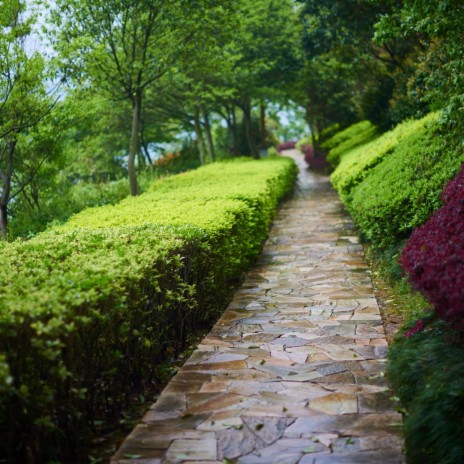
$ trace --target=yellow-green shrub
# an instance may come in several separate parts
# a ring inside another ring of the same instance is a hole
[[[331,181],[334,186],[339,192],[342,198],[346,198],[354,187],[365,178],[373,167],[378,164],[388,155],[394,151],[396,147],[408,140],[408,138],[420,138],[435,127],[439,117],[439,113],[432,113],[427,116],[419,120],[410,120],[399,125],[391,131],[385,133],[368,143],[356,147],[348,151],[343,154],[337,167],[331,177]]]
[[[366,120],[353,125],[335,135],[324,143],[322,144],[322,148],[330,150],[327,159],[334,169],[338,165],[343,154],[351,150],[357,146],[366,144],[378,135],[378,128]]]
[[[344,154],[339,165],[332,175],[331,180],[363,234],[374,246],[384,248],[398,243],[409,235],[412,230],[426,221],[431,214],[440,206],[440,194],[444,186],[458,171],[464,156],[448,146],[445,139],[439,132],[438,113],[433,113],[419,120],[409,121],[401,124],[391,131],[384,134],[366,145],[360,146]]]
[[[0,246],[2,265],[0,270],[0,455],[12,462],[26,462],[31,457],[37,462],[48,462],[52,460],[79,461],[97,410],[117,419],[132,389],[153,378],[160,360],[179,351],[192,331],[211,322],[225,305],[230,288],[258,252],[278,201],[292,189],[296,168],[290,159],[276,158],[258,161],[244,160],[220,163],[154,183],[151,191],[139,197],[125,200],[118,205],[89,209],[73,217],[68,224],[47,231],[26,242],[18,241]]]

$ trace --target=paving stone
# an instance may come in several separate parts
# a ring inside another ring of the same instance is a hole
[[[286,418],[278,417],[260,417],[244,416],[243,421],[253,433],[263,440],[268,445],[273,443],[280,438],[281,438],[286,427],[287,423]]]
[[[243,427],[242,429],[229,429],[216,432],[218,457],[220,459],[234,459],[240,456],[246,455],[254,451],[258,451],[266,446],[266,443],[251,430],[247,427]]]
[[[207,438],[205,439],[182,439],[174,441],[167,451],[166,456],[167,460],[177,461],[182,460],[192,460],[196,461],[201,460],[217,460],[217,446],[215,438]]]
[[[357,399],[356,395],[350,395],[342,393],[336,393],[311,400],[309,407],[314,410],[327,414],[333,415],[354,414],[358,412]]]
[[[111,464],[218,464],[227,459],[240,464],[397,464],[404,462],[400,429],[401,415],[395,411],[385,376],[387,342],[371,280],[355,230],[327,178],[301,169],[297,194],[280,208],[262,254],[223,315],[180,370],[113,457]],[[299,164],[303,159],[293,154]]]
[[[301,460],[299,464],[375,464],[399,464],[407,462],[395,450],[391,451],[377,451],[342,454],[323,455],[315,457],[312,461],[309,456],[306,456]]]

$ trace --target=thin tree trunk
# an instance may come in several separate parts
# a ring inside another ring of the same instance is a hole
[[[151,169],[153,166],[153,161],[149,153],[148,145],[147,144],[144,137],[145,129],[144,121],[142,119],[141,122],[141,141],[140,139],[141,145],[141,151],[146,161],[150,167]]]
[[[313,119],[310,114],[310,113],[307,107],[306,112],[306,121],[309,127],[311,135],[312,145],[313,152],[315,152],[317,143],[316,132],[316,125]]]
[[[16,140],[12,140],[8,142],[6,164],[6,168],[5,172],[0,170],[0,176],[2,184],[2,194],[0,198],[0,237],[6,239],[8,232],[8,204],[10,199],[11,185],[11,180],[13,172],[13,156],[14,152],[17,142]]]
[[[266,139],[266,108],[263,102],[260,105],[260,119],[261,139],[261,145],[263,149],[266,149],[266,144],[267,146]]]
[[[234,156],[238,156],[240,155],[240,151],[238,147],[238,138],[237,119],[237,115],[235,105],[232,105],[231,114],[232,112],[232,138],[234,146],[233,145],[233,150]]]
[[[132,117],[132,126],[128,164],[128,171],[131,196],[135,196],[139,194],[139,188],[137,180],[137,176],[135,162],[138,150],[139,142],[140,120],[142,97],[141,91],[137,91],[132,101],[132,108],[133,112]]]
[[[205,107],[202,104],[202,112],[205,130],[207,145],[208,150],[211,161],[214,162],[216,157],[215,155],[215,151],[212,137],[211,128],[209,120],[209,117]]]
[[[200,161],[201,165],[205,165],[205,147],[201,128],[199,108],[195,106],[194,119],[194,124],[198,147],[200,157]]]
[[[251,110],[251,106],[249,102],[246,102],[243,108],[245,127],[245,132],[250,153],[252,157],[259,159],[259,154],[255,146],[254,139],[253,141],[252,125]]]

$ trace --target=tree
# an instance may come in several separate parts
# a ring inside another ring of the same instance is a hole
[[[26,13],[25,1],[17,0],[3,0],[0,4],[2,13],[0,17],[0,179],[1,183],[0,200],[0,236],[6,238],[8,230],[8,209],[10,202],[26,188],[33,180],[43,163],[49,158],[51,153],[47,150],[38,152],[27,151],[28,142],[27,137],[49,114],[54,104],[50,94],[54,91],[47,90],[49,71],[43,57],[37,52],[27,52],[26,44],[35,16]]]
[[[461,1],[455,0],[404,0],[400,2],[394,2],[391,11],[380,19],[376,25],[375,41],[379,43],[388,41],[395,37],[404,42],[413,40],[417,43],[421,51],[411,65],[412,71],[408,77],[407,88],[410,94],[414,96],[416,107],[431,105],[434,109],[443,109],[445,118],[448,122],[448,131],[461,140],[464,124],[464,62],[463,58],[464,48],[464,31],[462,26],[464,22],[464,9]]]
[[[264,132],[264,109],[266,99],[272,99],[284,93],[286,89],[294,82],[297,70],[300,65],[300,28],[293,1],[259,0],[247,6],[247,10],[243,15],[241,27],[241,32],[236,39],[236,46],[240,57],[228,81],[230,87],[236,89],[236,95],[232,103],[242,110],[246,135],[250,154],[255,157],[259,157],[253,134],[252,121],[252,107],[258,103],[261,107],[261,132]]]
[[[309,75],[312,71],[330,82],[328,86],[319,80],[320,84],[324,89],[332,86],[338,80],[337,87],[343,91],[349,102],[345,102],[345,106],[351,106],[352,112],[342,112],[337,122],[346,125],[352,122],[353,110],[356,119],[367,119],[384,128],[399,122],[405,117],[413,116],[418,102],[411,100],[407,90],[408,82],[414,70],[414,64],[421,53],[421,45],[417,36],[412,35],[406,39],[399,34],[392,33],[372,40],[378,31],[378,24],[393,13],[398,3],[392,0],[298,0],[302,4],[301,17],[305,29],[303,45],[309,65],[307,64],[308,89],[312,86],[316,78]],[[330,122],[334,101],[328,94],[325,107],[321,105],[319,95],[309,89],[307,107],[317,107],[320,117]],[[327,73],[321,73],[326,63],[332,63],[327,69]],[[335,91],[336,98],[340,97],[340,93]],[[347,77],[347,72],[352,75]],[[338,66],[332,66],[336,62]]]
[[[194,39],[196,47],[205,46],[209,36],[213,37],[217,18],[227,17],[227,9],[223,8],[224,1],[204,0],[192,3],[180,0],[167,1],[161,0],[58,0],[54,20],[61,32],[56,44],[72,69],[74,75],[88,80],[90,85],[114,100],[126,100],[130,102],[132,110],[131,131],[128,162],[128,170],[131,194],[136,196],[139,192],[136,173],[136,157],[139,149],[142,112],[147,89],[166,74],[174,72],[176,67],[180,66],[184,58],[192,49]]]

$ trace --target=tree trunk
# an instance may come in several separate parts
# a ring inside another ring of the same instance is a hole
[[[4,239],[7,237],[8,231],[8,205],[10,198],[11,184],[11,180],[13,172],[13,156],[14,152],[17,142],[16,140],[12,140],[7,143],[6,164],[6,168],[4,172],[0,170],[0,176],[2,184],[2,193],[0,197],[0,237]]]
[[[146,162],[150,167],[151,170],[153,167],[153,161],[151,157],[149,152],[148,145],[145,140],[145,135],[144,137],[145,129],[145,125],[143,120],[141,118],[141,132],[140,130],[141,138],[140,136],[141,151],[144,157]]]
[[[195,107],[194,118],[194,124],[198,147],[200,157],[200,161],[201,165],[205,165],[205,147],[201,128],[199,111],[198,107]]]
[[[234,156],[239,156],[240,154],[238,146],[238,131],[237,124],[236,111],[236,107],[233,105],[231,109],[232,123],[232,132],[233,148],[233,152]]]
[[[210,158],[211,161],[214,162],[216,157],[215,155],[215,151],[212,137],[211,128],[209,120],[209,117],[205,107],[202,104],[202,112],[204,123],[206,137],[207,145],[208,150]]]
[[[252,157],[259,159],[259,154],[256,148],[253,137],[252,124],[251,110],[251,106],[249,102],[246,102],[243,107],[244,118],[245,126],[245,132],[247,140],[249,151]]]
[[[130,189],[130,193],[133,197],[139,194],[139,188],[137,180],[137,176],[135,162],[139,146],[140,117],[141,113],[142,93],[139,89],[132,100],[132,126],[129,153],[128,166],[128,170]]]
[[[6,204],[1,204],[0,207],[0,237],[4,239],[6,239],[8,231],[8,209]]]
[[[266,149],[267,142],[266,139],[266,108],[263,102],[260,105],[260,119],[261,139],[261,145],[263,149]]]
[[[307,107],[306,110],[306,121],[309,127],[311,135],[312,145],[313,152],[315,152],[316,148],[317,141],[316,134],[316,125]]]

